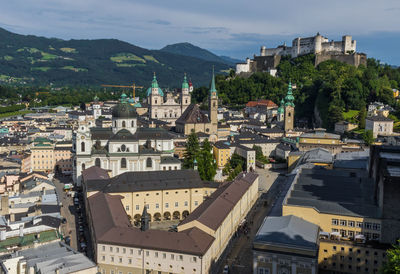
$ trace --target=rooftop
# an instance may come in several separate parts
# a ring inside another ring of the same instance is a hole
[[[265,218],[254,239],[254,244],[264,244],[306,249],[317,250],[319,245],[317,244],[319,227],[314,224],[292,215],[287,216],[274,217],[270,216]]]
[[[361,217],[380,218],[380,213],[379,208],[374,202],[374,186],[373,181],[369,179],[366,171],[351,171],[343,169],[336,169],[330,170],[319,167],[302,168],[294,179],[291,187],[284,201],[284,205],[307,207],[313,208],[319,212],[323,213],[350,216]]]

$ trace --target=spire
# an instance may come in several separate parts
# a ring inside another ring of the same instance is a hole
[[[144,206],[141,218],[141,231],[145,231],[149,229],[149,216],[147,212],[147,206],[145,203]]]
[[[292,94],[292,89],[291,80],[289,80],[287,95],[286,94],[285,101],[286,101],[285,106],[290,106],[294,107],[294,102],[293,104],[294,99],[293,92]]]
[[[152,82],[152,88],[159,88],[155,72],[154,73],[154,74]]]
[[[212,79],[210,91],[210,94],[215,93],[216,95],[217,91],[215,85],[215,80],[214,71],[214,67],[213,65]]]
[[[97,93],[94,97],[94,102],[97,103],[98,103],[99,99],[97,95]]]
[[[182,85],[182,90],[185,89],[189,89],[189,85],[187,80],[186,73],[184,75],[184,79]]]
[[[123,92],[121,95],[120,102],[122,103],[126,103],[127,102],[126,97],[127,99],[127,95]]]

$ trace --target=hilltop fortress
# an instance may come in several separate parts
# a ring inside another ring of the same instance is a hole
[[[308,54],[315,54],[315,65],[327,60],[337,60],[357,67],[362,64],[366,66],[367,58],[366,54],[356,52],[356,40],[352,40],[352,36],[346,35],[342,37],[342,41],[329,41],[329,39],[317,33],[315,36],[303,38],[299,37],[293,40],[291,47],[285,45],[286,43],[275,48],[268,48],[262,45],[259,56],[254,55],[254,59],[247,58],[245,63],[238,63],[236,66],[236,74],[244,74],[262,71],[269,71],[273,76],[276,72],[276,68],[279,64],[282,56],[290,56],[293,58]]]

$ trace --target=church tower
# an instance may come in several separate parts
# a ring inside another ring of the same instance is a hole
[[[284,120],[284,128],[285,132],[287,132],[293,130],[294,126],[294,108],[295,106],[293,102],[294,101],[294,97],[292,93],[292,88],[291,81],[289,81],[288,90],[287,94],[285,98]]]
[[[191,98],[189,88],[189,84],[186,77],[186,73],[184,76],[184,79],[182,85],[181,102],[181,113],[183,113],[190,104],[191,102]]]
[[[284,121],[284,102],[285,104],[283,97],[282,100],[281,99],[280,105],[277,112],[277,118],[278,122],[280,122]]]
[[[217,133],[218,121],[217,115],[218,105],[218,98],[217,91],[215,86],[215,82],[214,69],[213,70],[212,79],[209,97],[209,117],[211,125],[211,132],[215,134]]]
[[[159,108],[157,107],[162,105],[163,101],[163,93],[161,89],[159,88],[155,72],[154,74],[151,87],[148,89],[147,93],[148,99],[148,103],[150,106],[149,110],[150,118],[157,119],[159,118],[157,112]]]

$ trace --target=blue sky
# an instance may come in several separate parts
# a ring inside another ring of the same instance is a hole
[[[389,64],[400,65],[399,45],[400,41],[400,0],[337,0],[333,1],[319,0],[287,0],[283,1],[257,0],[238,1],[234,0],[202,0],[198,1],[186,0],[30,0],[14,0],[12,1],[2,1],[0,13],[0,27],[17,33],[71,39],[117,38],[145,48],[158,49],[166,45],[181,42],[189,42],[218,54],[242,59],[258,53],[260,46],[274,47],[285,41],[289,45],[294,37],[313,35],[318,32],[330,39],[340,40],[342,35],[347,34],[352,35],[357,41],[358,50]]]

